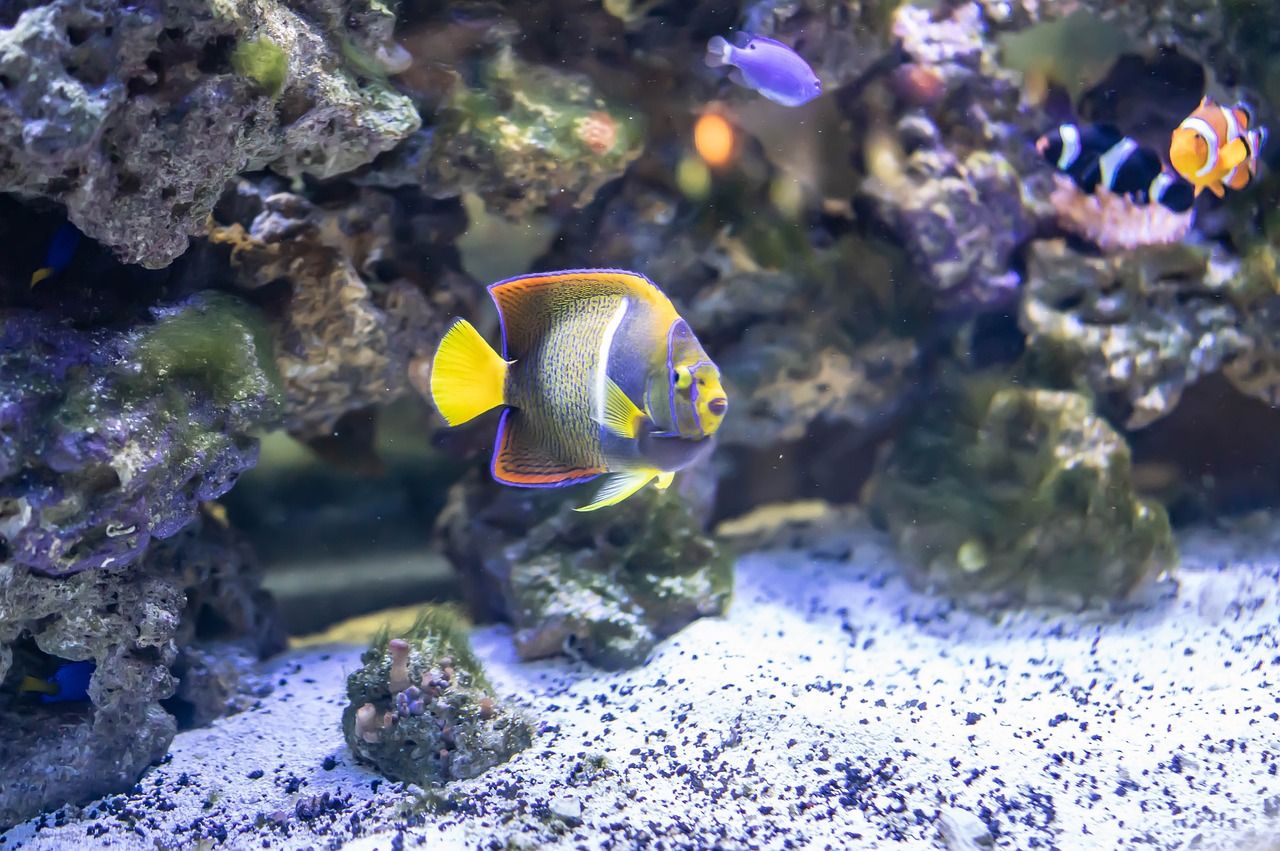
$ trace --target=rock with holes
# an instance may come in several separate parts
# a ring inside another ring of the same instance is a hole
[[[257,313],[232,297],[209,293],[153,310],[151,319],[124,330],[79,331],[38,312],[11,311],[0,318],[0,563],[47,576],[64,577],[95,569],[124,568],[142,556],[150,541],[171,538],[193,519],[200,503],[223,495],[257,459],[256,430],[278,417],[279,393],[268,334]]]
[[[658,642],[700,617],[724,613],[732,589],[732,559],[703,528],[681,488],[697,484],[697,475],[689,470],[677,476],[677,484],[664,493],[651,486],[606,511],[578,513],[572,507],[586,503],[591,484],[562,495],[535,493],[470,481],[455,486],[441,521],[449,556],[461,571],[472,605],[486,615],[505,616],[514,626],[517,653],[526,660],[568,653],[607,670],[641,665]]]
[[[386,74],[404,69],[408,58],[390,39],[394,18],[381,0],[182,0],[165,3],[122,3],[115,0],[58,0],[40,4],[8,4],[0,14],[0,171],[0,191],[64,203],[71,221],[89,236],[110,247],[125,261],[162,268],[185,250],[190,235],[199,233],[229,179],[240,172],[270,167],[288,175],[332,176],[361,166],[412,133],[421,122],[411,102],[388,85]]]
[[[271,686],[251,673],[255,661],[284,645],[270,599],[259,588],[260,574],[253,558],[213,511],[177,535],[150,548],[144,557],[129,564],[52,578],[11,560],[0,561],[0,829],[45,810],[129,788],[147,766],[164,755],[176,731],[246,707]],[[22,684],[56,681],[60,669],[88,664],[93,671],[86,688],[46,695]]]
[[[1239,262],[1221,252],[1188,245],[1148,246],[1130,252],[1101,256],[1080,253],[1060,240],[1033,241],[1028,254],[1026,291],[1018,319],[1042,371],[1068,381],[1085,381],[1107,411],[1119,415],[1130,429],[1142,428],[1169,413],[1190,384],[1254,352],[1259,346],[1250,328],[1249,312],[1238,305]]]
[[[423,182],[426,191],[443,196],[456,194],[461,189],[479,194],[490,211],[513,219],[552,205],[557,209],[585,207],[604,183],[619,176],[641,152],[644,139],[644,113],[604,98],[589,77],[568,73],[553,67],[526,64],[505,44],[483,63],[481,78],[475,84],[459,79],[440,111]]]
[[[273,330],[274,356],[284,393],[283,425],[298,437],[311,438],[331,434],[338,419],[348,412],[387,404],[416,387],[424,390],[435,346],[453,315],[470,315],[483,288],[438,260],[438,255],[453,251],[448,242],[465,228],[465,214],[455,202],[432,201],[410,193],[400,197],[376,188],[353,189],[343,203],[314,204],[304,196],[288,191],[285,180],[259,175],[252,180],[239,178],[225,195],[208,227],[208,251],[193,252],[195,263],[221,264],[227,250],[235,283],[246,291],[261,291]]]

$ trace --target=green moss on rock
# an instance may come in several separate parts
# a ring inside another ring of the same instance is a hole
[[[880,472],[873,496],[873,512],[888,528],[906,557],[913,582],[982,604],[1049,603],[1074,607],[1123,597],[1158,574],[1176,566],[1176,549],[1164,508],[1136,497],[1131,480],[1130,452],[1123,438],[1093,411],[1089,400],[1081,394],[1026,388],[988,377],[954,381],[930,412],[901,436]]]
[[[465,509],[465,486],[456,491],[446,514],[450,554],[465,573],[476,603],[495,607],[514,624],[516,648],[522,658],[533,659],[567,653],[609,670],[641,665],[659,641],[700,617],[724,613],[732,591],[732,558],[701,526],[683,497],[676,492],[648,488],[607,511],[580,513],[571,509],[582,501],[580,492],[558,502],[505,491],[493,503],[468,516]]]
[[[251,79],[266,93],[272,97],[278,96],[284,88],[288,75],[288,56],[284,49],[272,40],[264,37],[240,42],[232,52],[231,63],[236,72]]]
[[[403,636],[380,635],[362,657],[363,666],[348,677],[348,704],[343,715],[343,730],[352,753],[391,778],[427,787],[475,776],[509,759],[532,743],[529,722],[499,703],[468,640],[466,620],[449,607],[428,607]]]
[[[154,389],[176,381],[191,381],[218,404],[229,405],[256,398],[265,391],[278,402],[281,394],[280,381],[273,358],[270,332],[259,314],[242,301],[220,293],[208,292],[185,311],[164,315],[155,323],[138,332],[135,345],[141,380]]]

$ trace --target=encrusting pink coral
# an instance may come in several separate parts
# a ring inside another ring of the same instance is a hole
[[[1050,198],[1059,225],[1064,229],[1091,242],[1104,251],[1130,250],[1145,245],[1173,244],[1184,238],[1190,230],[1193,220],[1193,211],[1175,212],[1158,203],[1140,204],[1129,198],[1098,187],[1091,193],[1084,193],[1068,178],[1055,174],[1055,187]]]

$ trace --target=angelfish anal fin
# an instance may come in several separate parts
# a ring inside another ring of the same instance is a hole
[[[658,471],[650,469],[615,472],[608,476],[592,503],[575,509],[575,511],[582,512],[592,511],[618,504],[638,491],[657,476],[660,475]]]

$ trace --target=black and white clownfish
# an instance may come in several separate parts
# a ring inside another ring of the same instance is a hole
[[[1114,126],[1097,124],[1082,126],[1065,123],[1036,140],[1037,151],[1058,170],[1069,177],[1084,193],[1092,193],[1100,187],[1118,195],[1127,197],[1139,204],[1158,203],[1174,212],[1181,213],[1191,209],[1196,194],[1192,185],[1176,174],[1165,169],[1157,153],[1121,133]]]

